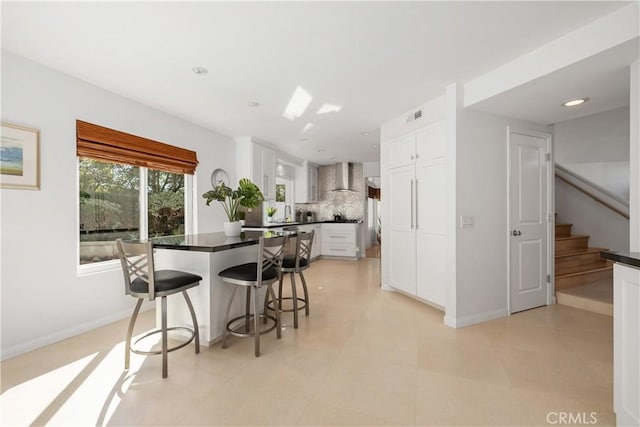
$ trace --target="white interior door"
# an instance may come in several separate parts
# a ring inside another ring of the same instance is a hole
[[[550,135],[509,129],[509,160],[510,164],[509,201],[509,217],[510,229],[509,246],[510,260],[509,264],[510,294],[510,312],[513,313],[547,304],[548,286],[547,280],[548,268],[548,233],[550,222],[548,169],[550,164],[547,154],[550,149]]]

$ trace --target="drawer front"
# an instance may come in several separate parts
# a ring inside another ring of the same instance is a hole
[[[324,246],[323,244],[322,251],[322,255],[330,256],[343,257],[356,257],[356,250],[355,246],[334,245],[330,246]]]
[[[334,243],[343,244],[355,245],[356,238],[355,233],[346,232],[340,231],[341,232],[333,231],[325,231],[322,235],[323,244],[324,243],[330,244]]]

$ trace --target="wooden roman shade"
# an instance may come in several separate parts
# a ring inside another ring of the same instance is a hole
[[[78,120],[76,124],[77,134],[77,156],[118,163],[130,164],[173,173],[194,174],[198,162],[196,152],[163,143]]]

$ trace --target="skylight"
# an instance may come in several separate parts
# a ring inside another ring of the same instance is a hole
[[[332,104],[324,103],[317,112],[316,114],[324,114],[333,112],[337,112],[341,111],[342,107],[342,106]]]
[[[283,114],[284,117],[292,121],[302,116],[306,110],[313,99],[311,95],[305,90],[301,87],[297,86]]]

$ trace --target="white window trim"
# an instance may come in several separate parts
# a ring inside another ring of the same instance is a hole
[[[146,214],[148,210],[148,196],[146,193],[148,185],[148,168],[144,167],[140,167],[140,186],[139,197],[140,219],[140,239],[148,239],[148,215]],[[194,181],[193,175],[185,174],[185,186],[184,190],[185,200],[185,234],[192,234],[194,229],[195,208],[193,204]],[[106,261],[77,265],[77,276],[83,276],[112,271],[121,270],[121,265],[120,260],[116,259]],[[79,165],[79,158],[76,158],[76,231],[79,231],[80,217],[79,206],[80,202]],[[76,262],[79,262],[80,248],[80,241],[79,236],[76,240]]]

